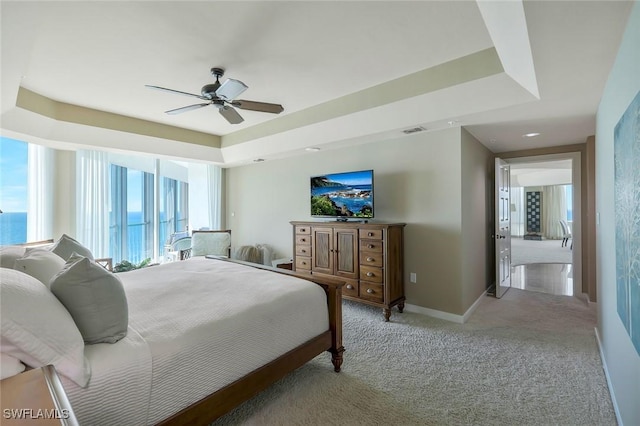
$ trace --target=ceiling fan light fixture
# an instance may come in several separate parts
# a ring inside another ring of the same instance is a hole
[[[216,95],[220,98],[229,101],[234,99],[249,88],[242,82],[238,80],[232,79],[227,79],[216,91]]]

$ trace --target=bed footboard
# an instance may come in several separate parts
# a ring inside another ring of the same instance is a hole
[[[254,396],[290,372],[298,368],[325,351],[331,352],[334,371],[339,372],[343,361],[343,354],[345,350],[342,344],[342,289],[344,282],[334,279],[314,277],[282,269],[241,261],[224,258],[219,260],[238,263],[257,268],[293,276],[313,282],[321,286],[327,295],[327,302],[329,317],[329,330],[310,340],[267,364],[208,396],[159,423],[161,425],[208,424],[230,411],[238,405]]]

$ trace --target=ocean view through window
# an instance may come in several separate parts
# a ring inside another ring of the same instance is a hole
[[[1,136],[0,141],[0,211],[0,245],[18,244],[27,242],[27,203],[28,197],[27,193],[28,173],[28,143],[21,141]]]

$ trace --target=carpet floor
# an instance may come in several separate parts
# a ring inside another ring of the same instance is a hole
[[[512,237],[511,242],[511,265],[515,266],[518,265],[538,263],[564,263],[569,264],[573,262],[572,257],[572,251],[569,246],[565,247],[561,247],[561,240],[525,240],[521,238]]]
[[[329,354],[321,355],[218,420],[214,425],[571,425],[615,425],[616,421],[595,338],[596,310],[575,298],[510,289],[502,299],[485,297],[467,323],[458,324],[414,313],[393,311],[391,322],[384,322],[380,309],[347,301],[343,302],[345,355],[342,373],[333,372]]]

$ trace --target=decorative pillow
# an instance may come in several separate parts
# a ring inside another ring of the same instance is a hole
[[[61,257],[54,253],[49,251],[40,249],[30,251],[23,257],[16,260],[14,265],[14,269],[21,271],[37,279],[44,284],[48,286],[50,280],[55,275],[64,267],[65,262]]]
[[[82,387],[86,386],[90,377],[90,367],[84,356],[84,343],[82,337],[69,312],[53,294],[35,278],[16,270],[0,268],[0,313],[1,335],[0,343],[3,352],[19,360],[30,367],[37,368],[52,363],[59,372]]]
[[[0,267],[5,268],[14,269],[15,260],[24,256],[26,251],[26,248],[22,246],[13,245],[7,246],[0,247]]]
[[[65,261],[69,259],[74,252],[89,259],[94,260],[93,255],[89,249],[84,246],[74,239],[65,234],[63,234],[61,238],[54,244],[51,250],[58,255]]]
[[[128,324],[128,304],[122,283],[118,277],[104,268],[89,259],[74,253],[59,273],[50,281],[50,289],[70,313],[86,344],[105,343],[114,343],[126,336]]]
[[[2,352],[0,355],[0,379],[4,379],[18,374],[24,371],[26,367],[22,362],[16,358]]]
[[[262,264],[270,266],[272,265],[272,261],[274,257],[274,251],[272,247],[270,245],[266,244],[258,244],[256,247],[261,251],[262,255]]]
[[[191,242],[192,251],[191,256],[213,255],[228,256],[229,252],[228,250],[231,243],[231,235],[227,232],[193,232]]]

